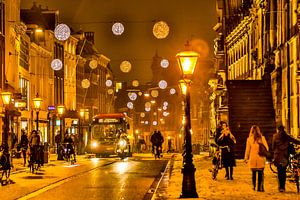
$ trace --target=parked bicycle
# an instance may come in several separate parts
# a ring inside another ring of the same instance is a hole
[[[289,181],[295,183],[296,185],[297,191],[299,194],[300,190],[299,186],[300,184],[300,178],[299,180],[300,172],[300,151],[299,153],[300,148],[293,144],[295,151],[290,152],[289,154],[287,170],[286,169],[287,174],[287,178],[289,178]],[[270,168],[272,172],[278,174],[276,166],[274,165],[274,161],[271,161],[270,164]]]
[[[216,144],[213,143],[210,145],[216,147],[217,150],[216,151],[212,161],[213,166],[211,170],[210,168],[210,172],[212,173],[212,179],[215,180],[216,180],[217,176],[219,170],[223,168],[222,163],[222,149],[227,149],[229,152],[229,146],[219,146]]]

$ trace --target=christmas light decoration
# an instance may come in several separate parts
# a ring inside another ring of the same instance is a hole
[[[85,89],[90,87],[90,81],[87,79],[83,79],[81,83],[82,88],[84,88]]]
[[[137,87],[139,86],[139,81],[137,80],[133,80],[132,82],[132,86]]]
[[[159,88],[163,89],[167,88],[167,82],[164,80],[159,81],[159,85],[158,83]]]
[[[152,90],[151,92],[151,96],[155,98],[158,97],[159,93],[158,90]]]
[[[118,22],[114,23],[112,27],[112,31],[114,35],[122,35],[124,31],[124,25],[122,24],[123,23]]]
[[[172,95],[176,93],[176,90],[173,88],[170,89],[170,94]]]
[[[127,105],[127,106],[129,109],[133,109],[133,103],[132,102],[128,102]]]
[[[113,83],[112,84],[112,80],[106,80],[105,84],[106,84],[107,87],[111,87]]]
[[[110,88],[110,89],[107,90],[107,93],[111,95],[112,93],[113,95],[114,90]]]
[[[131,63],[128,61],[123,61],[120,65],[120,70],[125,73],[126,73],[130,72],[131,68]]]
[[[169,61],[166,59],[162,59],[160,63],[161,67],[164,68],[168,68],[169,64]]]
[[[54,34],[56,39],[61,41],[65,41],[66,40],[70,37],[70,32],[71,34],[70,28],[65,24],[59,24],[55,27]]]
[[[141,118],[144,118],[145,117],[145,113],[143,112],[141,112],[140,115]]]
[[[162,105],[167,107],[168,106],[168,102],[166,101],[165,101],[162,103],[164,104]]]
[[[137,94],[134,92],[132,92],[128,94],[131,101],[132,100],[133,101],[137,99]]]
[[[91,60],[89,63],[89,67],[92,69],[96,69],[98,64],[97,60]]]
[[[63,64],[61,60],[59,59],[56,59],[52,60],[51,64],[51,68],[56,71],[61,70],[63,66]]]
[[[167,37],[169,33],[169,27],[166,22],[162,21],[158,21],[160,22],[155,23],[153,27],[153,35],[158,39],[163,39]]]
[[[157,125],[157,121],[154,121],[152,122],[155,127]]]

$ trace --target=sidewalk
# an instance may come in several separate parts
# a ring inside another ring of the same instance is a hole
[[[247,165],[241,160],[237,160],[237,167],[234,168],[234,180],[230,181],[225,179],[225,175],[224,168],[220,171],[215,181],[211,179],[211,174],[208,170],[211,166],[211,158],[206,154],[194,155],[193,162],[196,168],[195,178],[196,180],[196,187],[199,198],[197,199],[219,199],[223,200],[240,199],[290,199],[300,200],[300,194],[297,193],[295,184],[290,182],[287,179],[286,188],[286,192],[282,193],[279,193],[277,187],[277,180],[276,175],[272,173],[268,165],[266,165],[265,172],[265,192],[258,192],[252,190],[251,172]],[[182,164],[182,156],[176,153],[173,164],[168,166],[172,168],[169,174],[165,173],[163,180],[159,187],[164,187],[167,189],[158,189],[153,198],[151,199],[179,199],[182,183],[182,176],[181,172]]]

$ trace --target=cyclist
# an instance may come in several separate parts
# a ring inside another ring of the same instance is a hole
[[[74,142],[71,136],[67,133],[66,135],[65,133],[65,137],[63,142],[66,143],[67,153],[68,157],[73,154],[74,156],[74,160],[76,163],[76,157],[74,147]]]
[[[31,133],[29,140],[30,152],[33,159],[32,161],[37,162],[38,164],[42,164],[40,162],[39,154],[38,150],[39,152],[40,137],[39,133],[35,130],[34,129]]]
[[[150,139],[152,144],[152,151],[154,154],[154,149],[156,146],[156,149],[161,151],[162,147],[162,143],[164,142],[164,139],[160,131],[155,130]]]

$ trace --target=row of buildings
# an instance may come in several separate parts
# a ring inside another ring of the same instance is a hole
[[[214,28],[217,34],[215,41],[216,68],[215,77],[210,79],[211,95],[211,110],[210,114],[211,120],[211,124],[216,124],[221,121],[229,121],[230,126],[241,139],[241,145],[245,143],[244,137],[249,134],[250,125],[255,123],[262,126],[263,131],[267,136],[270,142],[272,134],[275,132],[275,127],[281,124],[285,126],[288,132],[295,137],[299,137],[300,123],[300,97],[299,50],[300,46],[299,33],[300,5],[298,0],[217,0],[216,5],[218,17],[218,21]],[[241,104],[244,104],[240,108],[240,112],[245,114],[243,116],[234,110]],[[243,117],[248,120],[248,124],[241,119]],[[234,96],[238,94],[240,101]],[[255,102],[255,106],[249,103]],[[215,131],[215,125],[211,127]],[[259,111],[264,109],[264,113]]]
[[[35,4],[29,9],[20,9],[20,0],[0,0],[0,7],[0,84],[1,92],[8,91],[12,93],[11,105],[5,108],[1,105],[2,113],[2,118],[0,124],[2,127],[0,140],[4,141],[4,127],[8,127],[8,141],[14,133],[20,139],[21,129],[29,133],[36,128],[36,117],[32,99],[38,96],[42,99],[42,105],[39,114],[38,122],[43,142],[54,144],[54,137],[60,130],[75,134],[80,133],[79,128],[79,124],[83,125],[95,114],[102,112],[113,112],[114,93],[108,95],[105,82],[108,78],[113,79],[113,74],[109,67],[110,59],[100,53],[94,46],[94,32],[77,31],[71,30],[71,36],[66,41],[61,41],[55,38],[54,31],[55,27],[59,24],[59,11],[45,9]],[[55,59],[60,59],[63,64],[62,69],[58,70],[51,69],[51,62]],[[57,110],[57,105],[63,105],[65,109],[64,115],[58,115]],[[82,138],[88,137],[86,131],[82,131]],[[4,116],[4,109],[9,109],[8,116]],[[4,117],[8,117],[8,124],[4,124]],[[82,112],[81,118],[78,111]]]

